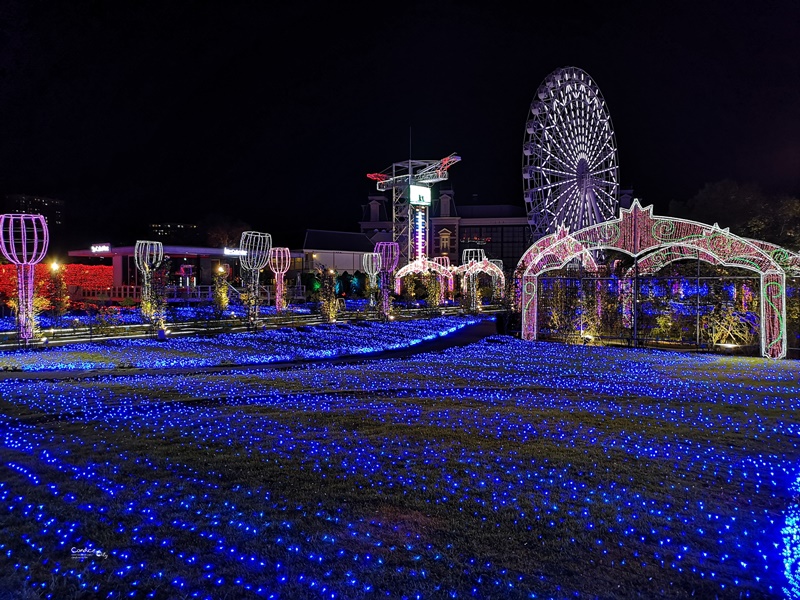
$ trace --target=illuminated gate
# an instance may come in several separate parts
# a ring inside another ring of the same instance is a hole
[[[637,200],[629,209],[622,209],[620,218],[598,224],[570,233],[564,229],[540,239],[528,249],[518,263],[516,275],[521,288],[522,339],[536,340],[538,336],[537,310],[538,302],[538,279],[543,273],[561,268],[578,257],[589,271],[597,271],[592,252],[598,250],[616,250],[632,256],[651,272],[672,261],[682,258],[695,258],[723,266],[744,268],[759,274],[761,281],[760,323],[761,335],[761,352],[763,356],[776,359],[786,357],[786,310],[785,269],[776,259],[776,252],[771,245],[739,237],[722,228],[686,220],[652,215],[652,205],[643,209]]]

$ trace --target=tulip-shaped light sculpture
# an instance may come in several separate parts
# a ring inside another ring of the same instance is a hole
[[[370,253],[365,253],[362,257],[362,266],[368,278],[370,293],[370,307],[374,306],[375,302],[374,297],[374,292],[377,286],[377,277],[381,270],[381,255],[375,251]]]
[[[388,317],[391,309],[390,302],[390,291],[393,281],[393,274],[397,267],[400,251],[398,242],[378,242],[375,247],[375,253],[379,254],[381,258],[381,268],[380,272],[381,276],[381,300],[379,308],[380,312],[384,317]]]
[[[278,313],[282,312],[285,308],[284,277],[285,273],[289,270],[291,259],[290,249],[285,247],[274,247],[269,250],[268,259],[269,266],[275,277],[275,306]]]
[[[452,296],[455,277],[451,277],[447,278],[446,289],[443,281],[441,287],[442,303],[447,297]],[[450,257],[446,256],[433,257],[433,261],[444,269],[451,271]]]
[[[159,325],[163,325],[163,317],[160,306],[155,306],[152,286],[154,272],[161,264],[163,260],[163,246],[161,242],[156,241],[138,240],[135,245],[134,252],[135,264],[141,275],[141,312],[144,319],[152,323],[159,321]]]
[[[253,329],[257,321],[259,310],[259,272],[266,267],[272,242],[270,234],[254,231],[246,231],[241,234],[240,249],[246,252],[239,258],[246,291],[246,303],[248,319],[248,326]]]
[[[0,248],[4,257],[10,262],[16,265],[18,300],[17,321],[20,340],[27,345],[33,337],[35,328],[34,317],[34,275],[35,265],[43,259],[47,251],[49,239],[46,221],[42,215],[26,214],[0,214]]]

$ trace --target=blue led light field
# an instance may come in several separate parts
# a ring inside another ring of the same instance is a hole
[[[299,360],[311,360],[400,349],[449,334],[480,321],[477,317],[436,317],[438,318],[388,322],[364,321],[357,324],[340,323],[307,327],[263,330],[257,333],[233,333],[210,336],[191,336],[171,338],[167,344],[148,338],[115,339],[99,342],[71,344],[67,346],[49,348],[44,352],[12,351],[0,352],[0,365],[10,370],[33,371],[67,371],[124,367],[147,368],[187,368],[250,364],[256,365]]]
[[[469,346],[407,357],[348,364],[308,364],[280,370],[260,367],[232,372],[112,375],[70,380],[23,379],[0,381],[0,589],[24,588],[42,598],[86,597],[235,598],[634,598],[782,598],[800,594],[800,535],[798,525],[798,368],[796,362],[522,342],[508,337],[492,337]],[[393,344],[387,335],[370,343]]]

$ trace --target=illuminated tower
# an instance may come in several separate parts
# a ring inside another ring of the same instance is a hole
[[[431,187],[434,183],[448,179],[448,168],[461,160],[459,156],[452,154],[439,161],[429,160],[411,160],[395,163],[381,173],[371,173],[367,175],[370,179],[375,180],[379,191],[392,190],[393,224],[393,241],[398,243],[400,251],[399,264],[404,265],[414,260],[428,255],[428,234],[429,214],[431,203]]]

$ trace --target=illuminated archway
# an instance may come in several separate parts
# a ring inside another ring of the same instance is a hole
[[[629,209],[622,209],[620,218],[591,226],[573,233],[562,231],[539,240],[528,249],[519,262],[516,272],[521,285],[522,335],[524,339],[537,339],[538,278],[545,272],[561,268],[575,258],[579,258],[592,270],[596,270],[591,252],[598,250],[616,250],[650,263],[650,268],[689,256],[724,266],[744,268],[759,273],[761,281],[761,351],[763,356],[777,359],[786,356],[785,268],[774,258],[766,243],[762,246],[749,240],[731,234],[729,230],[688,220],[654,216],[651,205],[643,209],[637,200]]]
[[[440,297],[437,300],[437,306],[445,302],[445,293],[448,288],[452,290],[452,280],[453,276],[449,269],[438,262],[431,261],[427,257],[423,256],[409,263],[396,272],[395,277],[395,284],[396,290],[399,294],[402,278],[411,274],[425,274],[432,272],[436,275],[439,280]],[[445,279],[447,282],[447,288],[445,287]]]

